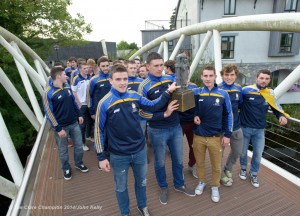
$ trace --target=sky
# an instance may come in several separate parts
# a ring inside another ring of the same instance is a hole
[[[114,42],[118,43],[123,40],[129,43],[129,44],[135,42],[140,48],[142,45],[142,38],[141,30],[145,30],[145,20],[167,20],[169,21],[175,7],[177,6],[178,0],[72,0],[72,4],[68,9],[69,13],[73,16],[78,13],[84,16],[86,23],[91,23],[93,31],[91,34],[84,36],[84,39],[91,41],[99,41],[104,39],[108,42]],[[168,22],[157,22],[160,23],[166,23],[166,28],[170,28]]]

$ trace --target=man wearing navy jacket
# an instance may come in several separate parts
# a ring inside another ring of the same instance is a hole
[[[215,83],[216,75],[214,67],[208,65],[203,70],[201,76],[204,86],[203,88],[193,89],[195,97],[195,101],[196,105],[194,121],[195,125],[193,129],[194,135],[193,149],[196,160],[198,179],[199,177],[199,183],[195,190],[196,195],[201,195],[206,184],[205,161],[206,149],[208,149],[212,169],[211,198],[213,202],[219,202],[220,198],[219,190],[221,173],[222,146],[224,147],[230,145],[230,139],[232,131],[233,121],[230,99],[227,92],[218,88]]]
[[[133,170],[135,181],[135,190],[138,209],[142,215],[150,215],[146,204],[147,200],[146,195],[147,152],[146,151],[145,138],[140,124],[139,109],[141,108],[146,110],[155,111],[168,103],[170,96],[169,94],[178,88],[175,83],[168,88],[157,100],[151,101],[141,96],[137,92],[131,91],[127,91],[128,83],[128,74],[127,70],[123,65],[117,64],[112,67],[110,74],[110,78],[111,90],[99,103],[97,107],[95,122],[95,146],[100,168],[104,171],[109,172],[111,166],[115,182],[115,190],[121,215],[130,215],[128,188],[127,190],[128,169],[131,166]],[[108,150],[110,153],[110,162],[108,161],[104,150],[105,146],[105,131],[108,139]]]
[[[232,135],[230,139],[230,144],[231,150],[228,156],[226,164],[222,170],[221,179],[221,183],[225,186],[232,186],[233,182],[232,173],[233,166],[241,155],[243,150],[243,133],[241,127],[240,121],[239,110],[241,107],[243,99],[242,94],[242,87],[238,84],[235,83],[235,82],[239,73],[239,71],[235,64],[229,64],[222,67],[221,74],[223,81],[219,86],[219,88],[225,90],[229,95],[232,107],[233,117],[234,121],[233,122],[233,130]]]
[[[149,121],[149,136],[154,155],[154,165],[156,177],[160,191],[159,201],[164,205],[167,204],[168,198],[168,184],[166,176],[165,164],[167,147],[169,148],[171,156],[172,164],[173,183],[175,191],[181,192],[189,196],[195,196],[195,192],[186,186],[183,171],[183,136],[179,117],[177,112],[173,112],[170,116],[166,117],[165,115],[168,108],[167,104],[163,107],[154,113],[141,112],[143,117],[152,117]],[[162,73],[164,64],[161,55],[155,52],[151,52],[147,57],[147,68],[149,72],[148,78],[141,83],[139,87],[139,93],[150,100],[154,100],[161,96],[163,92],[167,90],[168,86],[174,82],[174,78],[168,75],[163,77]]]
[[[246,171],[248,162],[247,159],[247,153],[250,141],[252,145],[253,149],[253,155],[251,161],[251,165],[249,175],[251,183],[255,188],[259,187],[259,183],[257,175],[260,167],[260,163],[265,144],[265,138],[264,129],[266,125],[266,115],[270,107],[281,125],[286,125],[287,123],[288,114],[284,112],[284,111],[278,102],[276,98],[273,90],[268,88],[267,87],[271,80],[271,72],[265,69],[261,69],[257,74],[256,83],[252,85],[246,86],[242,89],[243,101],[240,114],[241,121],[241,125],[243,132],[243,150],[242,154],[240,158],[240,164],[241,168],[239,176],[242,180],[247,180],[247,173]]]
[[[69,85],[67,83],[67,77],[65,73],[61,67],[55,67],[51,69],[51,76],[53,80],[46,89],[44,95],[43,100],[43,104],[46,116],[49,122],[54,129],[55,136],[56,142],[58,146],[58,150],[63,171],[64,171],[64,178],[69,181],[72,177],[71,168],[69,162],[68,151],[67,138],[69,133],[72,140],[74,147],[74,154],[75,168],[76,168],[83,172],[87,172],[88,168],[84,165],[82,161],[83,155],[83,151],[82,146],[83,146],[80,128],[78,122],[81,124],[83,123],[82,115],[79,109],[71,90]]]

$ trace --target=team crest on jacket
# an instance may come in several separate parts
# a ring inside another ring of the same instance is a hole
[[[217,97],[214,105],[216,106],[220,106],[220,99],[218,98]]]
[[[136,104],[134,103],[132,103],[132,112],[137,112]]]
[[[236,95],[236,100],[239,100],[239,96],[237,92]]]

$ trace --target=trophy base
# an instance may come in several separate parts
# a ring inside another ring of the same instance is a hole
[[[188,110],[195,107],[195,103],[194,94],[192,90],[187,90],[180,92],[176,91],[172,93],[171,100],[177,100],[179,104],[179,107],[177,111],[184,112],[187,110]]]

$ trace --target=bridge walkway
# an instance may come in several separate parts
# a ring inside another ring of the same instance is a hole
[[[167,205],[161,205],[159,201],[159,189],[156,182],[153,165],[153,155],[150,147],[148,144],[150,164],[148,168],[147,185],[147,190],[148,206],[152,215],[160,216],[165,215],[171,216],[194,215],[218,215],[227,216],[238,215],[278,215],[287,216],[300,215],[300,188],[262,165],[260,173],[260,188],[254,188],[247,178],[246,182],[238,178],[239,166],[236,165],[234,171],[234,182],[232,187],[220,187],[221,200],[218,204],[211,202],[209,186],[206,188],[201,196],[189,197],[181,193],[174,191],[172,185],[171,164],[170,155],[168,154],[166,162],[167,175],[169,186],[169,197]],[[60,167],[60,163],[52,130],[50,130],[49,138],[40,165],[38,181],[35,189],[36,193],[33,199],[32,209],[30,215],[66,216],[87,215],[104,216],[119,215],[117,202],[114,191],[114,184],[112,173],[107,173],[98,170],[96,156],[94,151],[89,151],[84,153],[84,161],[89,169],[89,173],[83,173],[73,168],[73,178],[69,181],[64,181]],[[198,182],[191,174],[187,167],[188,150],[188,146],[184,137],[184,171],[186,184],[194,189]],[[129,172],[128,186],[129,190],[131,210],[131,216],[139,215],[136,205],[132,172]],[[209,157],[207,153],[206,167],[208,179],[211,179],[211,172],[209,164]],[[69,152],[71,164],[73,166],[73,148],[69,148]],[[226,149],[224,154],[223,163],[224,163],[230,149]],[[93,143],[89,143],[90,149]]]

